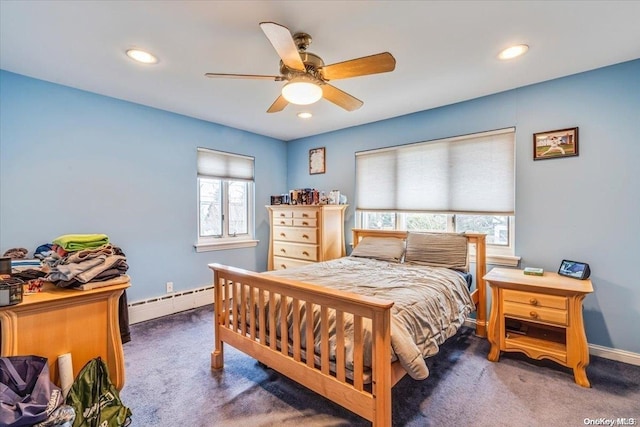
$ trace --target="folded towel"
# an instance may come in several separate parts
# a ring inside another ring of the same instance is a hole
[[[99,247],[109,243],[109,237],[105,234],[66,234],[58,237],[51,242],[61,247],[66,251],[74,251]]]

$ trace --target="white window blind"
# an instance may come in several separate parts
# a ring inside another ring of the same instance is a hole
[[[222,179],[254,181],[254,158],[240,155],[211,150],[203,148],[197,148],[197,168],[198,176],[203,177],[213,177]]]
[[[356,153],[356,201],[358,210],[383,211],[423,211],[449,213],[476,213],[499,215],[514,215],[515,172],[514,168],[515,128],[501,130]]]

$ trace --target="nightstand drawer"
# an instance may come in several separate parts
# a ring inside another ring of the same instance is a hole
[[[503,289],[502,296],[504,301],[508,301],[525,304],[535,307],[545,307],[563,310],[567,310],[567,298],[562,296],[548,295],[544,294],[519,291],[507,289]]]
[[[317,229],[310,229],[291,227],[282,227],[274,226],[274,240],[283,241],[289,241],[305,243],[317,243]]]
[[[318,261],[318,249],[316,245],[309,245],[293,243],[279,242],[275,241],[273,246],[274,248],[274,256],[288,257],[311,261]]]
[[[568,314],[567,310],[563,310],[538,306],[532,306],[529,304],[516,303],[508,301],[503,301],[503,315],[508,317],[511,316],[532,321],[562,325],[568,325]]]
[[[274,256],[273,261],[274,259],[274,270],[279,270],[291,268],[312,264],[314,262],[305,261],[289,258]]]

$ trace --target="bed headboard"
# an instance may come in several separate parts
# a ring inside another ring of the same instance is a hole
[[[475,256],[475,266],[474,277],[476,289],[472,294],[477,309],[476,324],[476,334],[486,338],[487,321],[486,292],[486,284],[484,278],[486,271],[486,235],[478,233],[465,233],[463,234],[467,239],[468,243],[472,245],[472,252]],[[353,237],[353,247],[356,247],[363,237],[384,237],[406,239],[408,235],[408,231],[390,230],[355,229],[352,229]]]

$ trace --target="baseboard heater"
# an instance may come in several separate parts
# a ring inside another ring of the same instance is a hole
[[[195,308],[210,304],[213,304],[213,286],[209,285],[204,287],[165,295],[163,296],[135,302],[128,304],[129,319],[129,323],[133,324]]]

